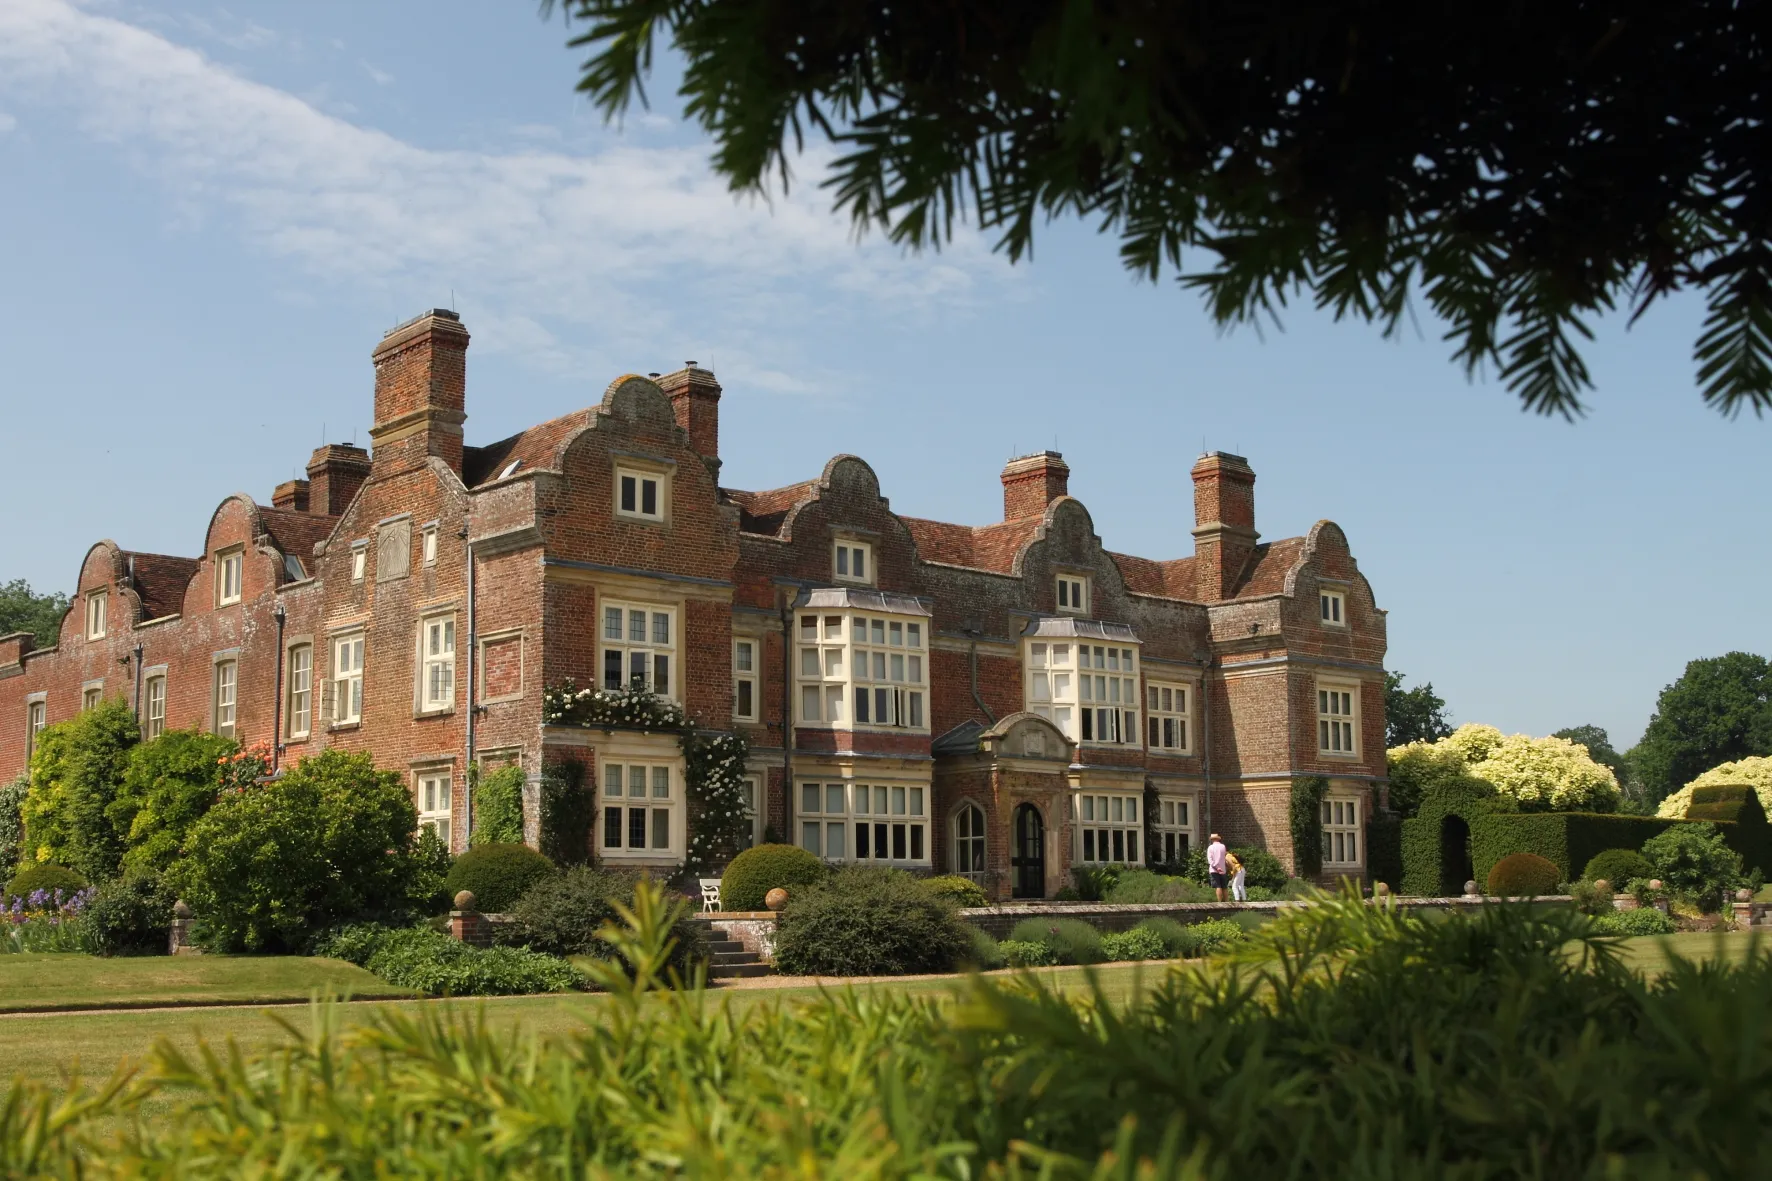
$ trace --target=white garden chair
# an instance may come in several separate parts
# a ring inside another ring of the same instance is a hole
[[[703,878],[699,880],[704,913],[721,911],[721,879],[711,879]]]

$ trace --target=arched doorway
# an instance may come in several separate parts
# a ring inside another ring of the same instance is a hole
[[[1013,877],[1013,898],[1043,898],[1045,883],[1044,824],[1040,811],[1031,804],[1024,803],[1016,807],[1013,818],[1013,837],[1011,862]]]
[[[968,803],[954,817],[952,872],[982,883],[986,867],[986,820],[983,811],[975,805]]]
[[[1470,846],[1470,831],[1468,823],[1460,816],[1447,814],[1441,820],[1441,892],[1443,896],[1457,896],[1462,894],[1466,882],[1475,878]]]

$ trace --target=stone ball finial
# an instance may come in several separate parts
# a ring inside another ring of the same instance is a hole
[[[1610,883],[1605,879],[1598,879],[1593,883],[1594,887],[1597,892],[1610,892],[1612,888]]]
[[[1374,896],[1379,897],[1388,896],[1391,892],[1390,888],[1387,883],[1380,881],[1374,884],[1373,890]]]
[[[777,886],[767,892],[764,902],[767,909],[774,912],[780,912],[788,902],[789,895],[787,890]]]
[[[1467,896],[1478,896],[1480,892],[1478,885],[1474,880],[1469,880],[1464,884],[1463,893]]]
[[[477,900],[473,892],[463,889],[454,896],[453,904],[455,911],[470,912],[476,910]]]
[[[1742,903],[1751,903],[1753,899],[1753,892],[1745,888],[1736,890],[1735,901]]]
[[[175,901],[172,908],[172,912],[175,919],[184,920],[189,920],[192,916],[192,911],[188,904],[181,898]]]
[[[1651,879],[1648,884],[1648,888],[1653,891],[1660,891],[1664,888],[1663,883],[1660,879]]]

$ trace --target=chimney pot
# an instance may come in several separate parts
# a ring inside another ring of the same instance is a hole
[[[311,486],[309,480],[293,479],[277,486],[273,491],[272,500],[273,507],[304,513],[309,511]]]
[[[1004,520],[1043,515],[1050,502],[1068,494],[1069,466],[1058,451],[1044,451],[1010,460],[1000,475],[1004,493]]]
[[[722,389],[712,372],[698,367],[696,361],[687,361],[683,369],[660,377],[656,374],[650,374],[670,400],[678,424],[688,434],[690,445],[695,452],[717,467],[719,460],[718,446],[719,406]]]
[[[415,466],[429,456],[441,458],[459,474],[461,470],[465,414],[465,354],[470,339],[457,313],[447,309],[434,309],[390,329],[372,353],[375,374],[375,424],[371,432],[377,466],[400,470]]]
[[[309,478],[309,512],[334,517],[342,514],[370,473],[371,465],[368,452],[349,444],[326,444],[313,453],[306,470]]]
[[[1210,603],[1230,597],[1259,538],[1255,525],[1253,490],[1255,475],[1246,458],[1226,452],[1212,452],[1201,456],[1192,468],[1196,521],[1194,533],[1199,598]]]

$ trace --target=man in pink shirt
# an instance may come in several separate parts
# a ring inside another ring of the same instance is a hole
[[[1225,902],[1225,893],[1228,881],[1227,849],[1219,834],[1212,833],[1206,853],[1210,884],[1214,890],[1217,902]]]

